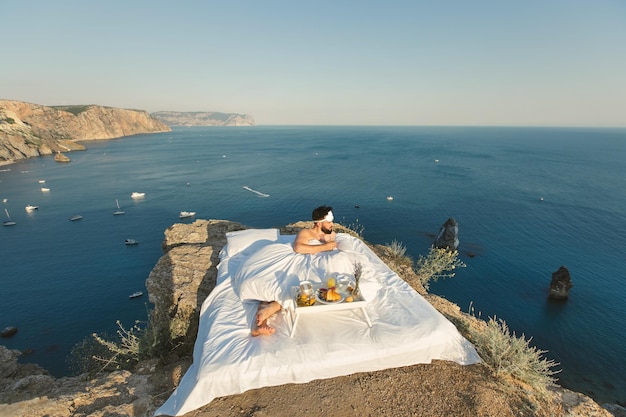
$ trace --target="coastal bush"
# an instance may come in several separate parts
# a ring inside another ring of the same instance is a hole
[[[449,272],[458,268],[467,267],[458,257],[458,251],[450,251],[446,249],[431,247],[427,256],[420,255],[416,263],[415,272],[419,278],[424,288],[428,290],[430,281],[436,282],[439,278],[448,278],[456,276],[454,272]]]
[[[385,257],[385,261],[391,269],[395,270],[395,267],[400,267],[400,271],[404,267],[412,268],[413,264],[413,260],[406,253],[406,248],[403,243],[394,239],[391,243],[386,243],[382,247],[383,252]]]
[[[90,105],[71,105],[67,106],[50,106],[53,108],[59,110],[64,111],[77,115],[85,111],[91,107],[93,107]]]
[[[171,349],[172,343],[167,326],[158,326],[153,323],[164,323],[163,321],[151,320],[141,327],[141,322],[137,321],[127,330],[120,321],[116,322],[118,329],[115,335],[104,334],[100,335],[95,333],[87,337],[73,347],[69,359],[70,371],[74,374],[86,373],[94,375],[104,371],[110,371],[122,369],[131,370],[140,360],[163,356]]]
[[[485,328],[481,330],[470,330],[471,337],[479,354],[487,367],[491,369],[497,377],[507,375],[517,379],[533,387],[538,394],[545,397],[549,396],[549,388],[555,384],[558,379],[553,376],[561,371],[552,369],[559,364],[542,356],[547,352],[530,345],[531,339],[526,339],[523,333],[519,338],[509,328],[504,320],[493,317],[488,320]]]
[[[390,253],[393,257],[400,258],[404,257],[406,252],[406,248],[403,244],[403,243],[395,239],[389,244],[388,243],[384,244],[389,248]]]
[[[15,120],[12,118],[6,117],[8,118],[0,119],[0,122],[4,122],[8,124],[15,124]]]
[[[131,369],[140,360],[140,337],[142,330],[137,321],[130,329],[125,329],[122,325],[120,321],[116,321],[118,328],[114,337],[107,334],[99,335],[95,333],[87,337],[73,347],[71,351],[69,362],[71,372],[76,374],[87,373],[91,375],[97,374],[103,371],[110,371],[122,369]]]
[[[335,228],[337,232],[342,232],[347,233],[354,237],[362,239],[363,237],[364,227],[359,221],[357,217],[354,222],[344,225],[345,219],[341,224],[337,224]]]

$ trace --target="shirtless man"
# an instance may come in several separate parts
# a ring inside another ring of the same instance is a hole
[[[313,254],[333,250],[337,248],[337,244],[335,240],[336,234],[333,230],[333,225],[334,217],[332,211],[332,207],[325,206],[321,206],[312,211],[313,228],[307,229],[302,229],[295,238],[294,245],[294,252],[304,254]],[[268,319],[283,308],[276,300],[269,302],[260,302],[256,316],[256,327],[252,329],[251,336],[268,335],[275,333],[275,329],[267,324]]]
[[[294,251],[298,253],[307,254],[312,254],[336,249],[337,245],[335,240],[336,234],[333,230],[333,223],[334,217],[332,211],[332,207],[324,206],[320,206],[312,212],[313,227],[309,229],[302,229],[298,234],[294,242]]]

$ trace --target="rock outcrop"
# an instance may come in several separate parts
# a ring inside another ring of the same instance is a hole
[[[61,163],[67,162],[71,162],[71,159],[64,154],[60,152],[57,152],[55,155],[54,160],[57,162],[63,162]]]
[[[255,126],[255,121],[251,116],[244,114],[213,112],[186,112],[164,111],[151,113],[152,116],[162,121],[170,126]]]
[[[442,249],[447,249],[451,251],[457,250],[459,245],[458,232],[458,226],[457,221],[453,218],[449,218],[441,227],[437,235],[433,244],[434,247]]]
[[[291,384],[265,388],[218,399],[191,414],[198,417],[253,415],[291,416],[304,411],[312,415],[328,415],[328,394],[341,391],[343,407],[336,415],[421,416],[430,417],[443,415],[499,417],[516,416],[611,417],[610,413],[586,396],[556,386],[554,400],[539,403],[527,386],[518,387],[512,382],[494,378],[482,365],[462,366],[444,361],[435,361],[429,364],[364,373],[300,384]],[[83,416],[114,416],[148,417],[164,402],[177,385],[191,362],[191,357],[154,359],[141,362],[133,372],[121,371],[100,374],[91,378],[86,375],[56,379],[35,365],[21,365],[16,362],[19,352],[0,347],[0,416],[58,417]],[[239,223],[222,220],[197,220],[191,224],[175,224],[165,231],[162,256],[146,281],[151,299],[158,313],[152,319],[169,318],[164,327],[169,327],[182,343],[194,342],[197,330],[197,314],[202,302],[215,285],[219,252],[226,243],[225,232],[247,228]],[[427,300],[454,323],[464,323],[471,327],[487,325],[483,321],[461,311],[458,306],[436,295],[424,294]],[[280,228],[282,234],[292,234],[311,223],[301,222]],[[387,263],[384,246],[372,246],[373,250]],[[612,414],[619,417],[623,408],[613,403]],[[411,285],[416,276],[404,277]]]
[[[197,220],[190,224],[175,224],[166,230],[162,247],[164,254],[158,261],[146,280],[146,284],[150,302],[154,304],[151,319],[161,323],[161,327],[170,333],[164,336],[174,341],[183,355],[187,354],[193,345],[197,332],[198,316],[202,302],[212,290],[216,283],[219,252],[226,243],[225,232],[246,229],[245,225],[233,222],[220,220]]]
[[[549,298],[557,300],[564,300],[568,299],[570,290],[573,286],[573,285],[569,271],[565,266],[561,266],[556,272],[552,273],[552,277],[550,285]]]
[[[171,130],[167,125],[151,116],[145,111],[114,108],[93,105],[77,106],[64,106],[50,107],[18,101],[0,99],[0,164],[12,162],[16,160],[38,156],[49,155],[56,152],[63,152],[86,149],[75,141],[107,139],[146,133],[166,132]]]

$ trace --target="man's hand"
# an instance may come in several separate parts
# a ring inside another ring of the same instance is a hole
[[[324,242],[328,242],[335,241],[336,239],[336,234],[333,230],[330,234],[326,234],[323,236],[323,240]]]

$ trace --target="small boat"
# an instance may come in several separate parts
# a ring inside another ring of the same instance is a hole
[[[387,196],[387,200],[390,201],[394,200],[393,199],[393,197],[391,196]]]
[[[141,291],[137,291],[128,296],[130,299],[137,298],[141,297],[143,294],[143,292]]]
[[[354,208],[355,207],[356,208],[360,208],[360,205],[359,204],[355,204]]]
[[[5,203],[9,202],[8,201],[8,199],[7,198],[3,198],[2,202]]]
[[[16,221],[15,223],[11,218],[7,209],[5,209],[6,217],[7,215],[8,220],[4,221],[3,224],[5,226],[11,226],[16,225]]]
[[[196,212],[186,211],[181,211],[179,215],[179,218],[184,219],[182,218],[187,218],[195,216]]]
[[[139,242],[137,240],[133,239],[128,238],[130,239],[125,239],[125,244],[128,245],[137,245]]]
[[[30,212],[38,209],[39,207],[40,206],[29,205],[28,204],[25,208],[26,211]]]
[[[74,215],[69,218],[70,221],[75,221],[79,220],[83,218],[83,216],[79,215]]]
[[[435,159],[434,161],[435,163],[439,163],[440,162],[439,159]]]
[[[132,192],[131,194],[131,198],[136,199],[145,197],[145,193],[143,192]]]
[[[42,187],[41,190],[43,192],[49,192],[50,190],[50,188]]]
[[[116,199],[116,202],[117,210],[112,213],[114,215],[120,215],[124,214],[124,210],[123,212],[120,208],[118,199]]]
[[[38,183],[41,184],[45,183],[46,181],[42,179],[43,180],[39,180]]]

